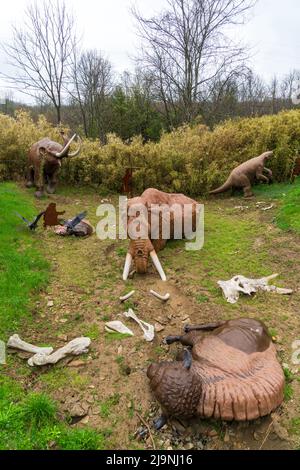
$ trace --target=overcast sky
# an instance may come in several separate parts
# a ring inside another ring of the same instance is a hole
[[[276,74],[281,76],[293,69],[300,69],[300,4],[299,0],[259,0],[252,13],[248,24],[238,29],[235,34],[238,38],[252,47],[252,66],[256,72],[268,80]],[[78,26],[78,30],[83,34],[83,48],[95,48],[101,50],[112,62],[116,72],[132,69],[133,65],[130,56],[134,55],[138,43],[135,33],[134,22],[130,12],[130,7],[134,2],[144,14],[149,15],[159,11],[166,4],[166,0],[66,0],[67,5],[72,9]],[[5,0],[2,5],[0,19],[0,42],[9,42],[11,35],[11,24],[22,24],[22,19],[26,6],[33,1],[29,0]],[[0,50],[0,71],[6,71],[6,57]],[[4,82],[0,80],[0,99],[7,89]],[[21,97],[16,92],[15,97]]]

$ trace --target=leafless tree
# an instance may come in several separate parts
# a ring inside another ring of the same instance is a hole
[[[45,1],[31,4],[25,11],[23,28],[13,26],[13,35],[11,43],[3,46],[14,72],[5,77],[20,91],[27,94],[46,101],[50,101],[55,108],[58,124],[61,120],[61,111],[63,96],[63,92],[70,62],[76,43],[75,25],[73,15],[69,13],[63,0],[43,0]]]
[[[199,112],[199,103],[207,93],[211,83],[218,77],[218,81],[223,80],[242,62],[245,56],[243,47],[233,42],[228,35],[228,29],[233,26],[244,22],[247,13],[254,4],[254,0],[167,0],[167,9],[157,16],[150,18],[143,17],[137,10],[133,8],[133,14],[137,21],[139,34],[142,39],[143,48],[140,60],[147,67],[155,73],[158,98],[164,103],[166,113],[172,126],[173,115],[180,113],[183,120],[190,122]]]
[[[105,139],[105,114],[108,96],[111,94],[113,86],[113,76],[111,63],[96,50],[90,50],[83,53],[77,62],[76,56],[74,56],[72,79],[73,88],[70,92],[71,96],[79,105],[83,121],[84,129],[86,136],[95,137],[97,134],[101,140]]]

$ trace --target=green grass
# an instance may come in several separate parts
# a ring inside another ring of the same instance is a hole
[[[104,401],[100,404],[100,415],[104,418],[108,418],[112,412],[113,407],[119,404],[120,398],[120,394],[118,393],[116,393]]]
[[[293,190],[285,197],[276,217],[276,222],[279,228],[283,230],[293,230],[296,232],[300,232],[300,184],[296,184],[298,185],[293,186]]]
[[[31,293],[38,291],[47,284],[49,266],[47,262],[38,251],[38,243],[36,234],[29,231],[26,226],[15,214],[16,211],[30,220],[35,216],[37,212],[34,208],[31,196],[24,196],[14,183],[0,183],[0,297],[0,338],[4,338],[10,333],[18,331],[19,323],[20,319],[25,316],[30,316],[30,302],[29,297]]]

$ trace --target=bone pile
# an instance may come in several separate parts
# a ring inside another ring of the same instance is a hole
[[[234,304],[238,302],[240,293],[243,293],[247,295],[251,295],[255,293],[260,290],[262,291],[280,294],[281,295],[291,295],[294,291],[291,289],[287,289],[279,288],[273,285],[269,285],[270,281],[278,277],[278,273],[270,276],[259,279],[250,279],[240,275],[234,277],[228,281],[219,281],[218,284],[221,288],[226,299],[228,303]]]
[[[9,338],[7,345],[9,347],[34,354],[28,361],[28,365],[32,367],[35,366],[40,366],[50,364],[55,364],[61,360],[69,355],[77,356],[88,352],[89,347],[91,343],[90,338],[84,337],[80,337],[73,340],[63,347],[54,352],[52,347],[38,347],[34,345],[27,343],[20,338],[17,334],[16,334]]]

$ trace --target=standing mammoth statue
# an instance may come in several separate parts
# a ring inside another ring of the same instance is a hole
[[[46,189],[49,194],[53,194],[55,191],[57,183],[57,177],[61,167],[62,158],[75,157],[80,153],[81,147],[81,139],[75,133],[71,139],[66,138],[63,132],[60,132],[64,141],[63,145],[53,141],[48,138],[45,138],[33,144],[30,149],[28,155],[28,160],[29,166],[26,186],[29,188],[34,186],[38,189],[34,195],[38,198],[42,197],[44,192],[44,187],[46,184]],[[79,140],[79,147],[74,153],[69,153],[70,146],[77,136]]]
[[[196,231],[197,214],[199,214],[199,206],[196,201],[182,194],[171,194],[165,193],[156,189],[150,188],[145,191],[140,197],[136,197],[128,200],[126,216],[127,218],[127,230],[130,242],[123,273],[123,280],[127,280],[132,262],[133,262],[137,273],[143,274],[147,272],[149,256],[150,257],[162,280],[166,282],[166,276],[156,253],[164,248],[169,239],[188,238]],[[136,228],[141,235],[132,238],[131,227]],[[181,236],[174,236],[177,229]]]

